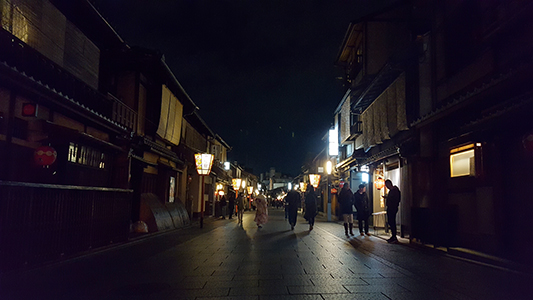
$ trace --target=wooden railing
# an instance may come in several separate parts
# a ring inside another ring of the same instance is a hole
[[[108,97],[113,103],[112,120],[125,127],[130,130],[130,132],[136,131],[137,113],[131,108],[112,95],[108,93]]]
[[[132,191],[120,189],[25,183],[0,181],[0,271],[4,271],[29,267],[75,255],[97,248],[116,243],[127,241],[129,233],[131,210]]]

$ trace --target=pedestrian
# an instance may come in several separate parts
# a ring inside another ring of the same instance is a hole
[[[309,224],[309,230],[312,230],[315,222],[315,218],[318,212],[317,209],[317,198],[316,196],[314,187],[310,184],[308,184],[305,197],[305,218],[308,220]]]
[[[235,193],[229,193],[228,196],[228,204],[227,211],[229,218],[229,219],[233,219],[232,218],[235,208]]]
[[[262,225],[267,223],[268,221],[268,208],[266,200],[264,196],[263,195],[259,195],[254,199],[256,209],[256,213],[254,221],[255,221],[258,227],[258,228],[262,228]]]
[[[393,185],[391,180],[387,179],[385,182],[385,186],[389,191],[386,197],[386,203],[387,221],[390,228],[392,234],[391,238],[386,241],[393,244],[398,242],[397,238],[396,215],[398,211],[400,200],[401,202],[401,193],[398,187]]]
[[[357,212],[357,217],[360,234],[363,236],[366,232],[366,235],[370,236],[369,231],[369,226],[368,221],[370,214],[370,209],[369,200],[368,196],[366,192],[366,184],[360,184],[358,191],[355,192],[354,197],[354,204],[356,208]]]
[[[343,218],[344,223],[345,235],[349,237],[349,234],[353,236],[353,207],[354,203],[353,200],[354,196],[351,190],[348,182],[345,182],[340,192],[338,197],[340,206],[340,212]]]
[[[245,205],[243,194],[237,191],[237,196],[236,200],[238,223],[242,225],[243,221],[243,217]]]
[[[299,207],[301,202],[301,198],[299,192],[295,191],[296,190],[292,190],[286,195],[285,199],[286,203],[286,214],[288,217],[289,223],[291,226],[291,230],[293,230],[296,224],[297,216]]]
[[[221,212],[222,219],[225,219],[226,215],[226,211],[227,201],[225,195],[223,195],[220,201],[221,211]]]

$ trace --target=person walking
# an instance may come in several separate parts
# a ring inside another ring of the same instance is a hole
[[[386,203],[387,221],[389,226],[391,230],[392,237],[386,241],[393,244],[398,242],[397,238],[396,215],[398,211],[400,200],[401,202],[401,193],[398,187],[393,185],[391,180],[387,179],[385,182],[385,185],[389,191],[386,197]]]
[[[318,212],[317,211],[317,198],[316,196],[314,187],[310,184],[308,184],[305,197],[305,215],[304,217],[308,220],[309,224],[309,230],[312,230],[315,222],[315,218]]]
[[[243,194],[237,191],[237,196],[236,200],[238,223],[242,225],[243,221],[243,217],[245,205]]]
[[[229,193],[228,196],[228,203],[227,212],[229,217],[227,218],[232,219],[235,209],[235,194],[233,193]]]
[[[262,228],[262,225],[267,223],[268,221],[268,209],[267,202],[264,196],[262,195],[258,195],[254,200],[256,208],[256,213],[254,221],[255,221],[258,227],[258,228]]]
[[[289,223],[291,226],[291,230],[293,230],[296,224],[298,209],[300,205],[301,201],[300,193],[294,190],[292,190],[286,195],[285,199],[286,203],[286,212],[288,219]]]
[[[227,201],[225,195],[223,195],[220,201],[221,213],[222,219],[225,219],[226,217],[226,211]]]
[[[345,235],[349,237],[349,234],[353,236],[353,204],[354,204],[353,200],[354,196],[351,190],[348,182],[345,182],[339,194],[340,211],[342,215],[344,222]],[[349,228],[349,233],[348,231]]]
[[[369,200],[368,196],[366,192],[366,184],[360,184],[358,190],[354,194],[354,204],[356,208],[357,212],[357,217],[359,230],[362,237],[366,232],[366,235],[370,236],[369,231],[369,226],[368,221],[370,214],[370,209]]]

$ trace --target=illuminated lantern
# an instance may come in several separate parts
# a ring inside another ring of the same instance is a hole
[[[248,186],[247,188],[248,192],[248,194],[252,194],[254,189],[252,186]]]
[[[234,190],[237,191],[240,189],[242,179],[238,178],[233,178],[232,181],[232,185]]]
[[[195,154],[196,168],[199,175],[209,175],[211,170],[212,165],[214,156],[211,154],[201,153],[197,153],[199,154]]]
[[[337,193],[337,189],[336,188],[332,188],[331,191],[332,194],[336,194]]]
[[[55,149],[53,147],[47,146],[40,146],[35,150],[34,155],[34,159],[36,164],[42,166],[47,166],[51,165],[55,162],[57,157],[57,153]]]
[[[374,183],[374,184],[376,188],[376,189],[380,190],[381,189],[385,186],[385,182],[383,178],[377,178]]]
[[[317,188],[319,186],[321,175],[317,174],[309,174],[309,176],[310,184],[315,188]]]

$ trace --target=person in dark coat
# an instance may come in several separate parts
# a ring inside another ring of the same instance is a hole
[[[223,195],[220,201],[221,211],[222,219],[225,219],[226,215],[226,209],[227,201],[225,196]]]
[[[286,204],[286,212],[288,216],[289,223],[291,226],[291,230],[293,230],[296,224],[298,209],[300,205],[301,200],[300,195],[297,191],[291,189],[285,198]]]
[[[344,223],[345,235],[349,237],[349,234],[353,236],[353,203],[353,194],[351,190],[348,182],[345,182],[343,187],[340,192],[338,197],[340,206],[340,211],[343,217]],[[349,228],[349,233],[347,232]]]
[[[354,204],[356,208],[357,212],[357,216],[360,234],[363,236],[366,232],[366,235],[370,236],[369,231],[369,226],[368,221],[370,214],[370,207],[369,200],[368,196],[366,192],[366,185],[364,184],[359,185],[359,190],[354,193]]]
[[[231,193],[231,191],[228,195],[228,208],[227,214],[228,212],[229,219],[232,219],[232,216],[234,212],[235,208],[235,193]]]
[[[393,244],[398,242],[397,238],[396,215],[398,211],[400,200],[401,202],[401,193],[398,187],[393,185],[391,180],[387,179],[385,182],[385,186],[390,190],[386,197],[387,217],[387,221],[389,226],[391,230],[392,237],[386,241]]]
[[[305,215],[304,217],[308,220],[310,227],[309,225],[309,230],[312,230],[315,222],[315,218],[318,212],[317,211],[317,199],[314,187],[310,184],[308,184],[305,197]]]

